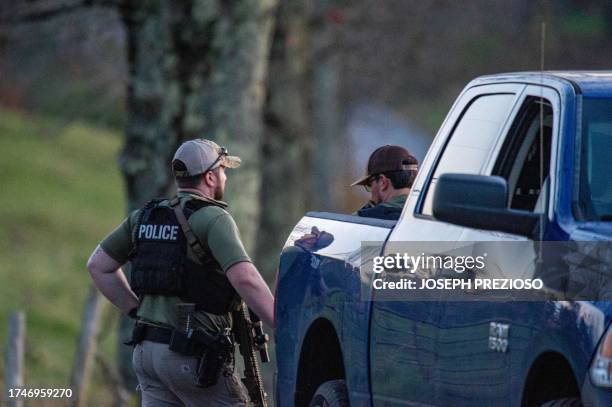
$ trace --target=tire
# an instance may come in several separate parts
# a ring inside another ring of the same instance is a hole
[[[564,399],[551,400],[546,402],[539,407],[582,407],[581,399],[577,398],[562,398]]]
[[[308,407],[350,407],[345,380],[333,380],[325,382],[318,387]]]

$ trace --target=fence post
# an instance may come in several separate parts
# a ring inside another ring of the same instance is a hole
[[[24,405],[23,398],[8,398],[9,394],[9,389],[19,388],[24,386],[24,365],[25,343],[25,315],[23,311],[17,311],[10,315],[8,330],[8,346],[7,350],[6,381],[6,391],[7,405],[10,407],[21,407]]]
[[[73,392],[73,398],[71,404],[78,407],[86,405],[86,394],[93,365],[96,352],[96,339],[98,335],[103,306],[100,293],[96,288],[92,286],[89,291],[81,324],[81,330],[71,380],[71,388]]]

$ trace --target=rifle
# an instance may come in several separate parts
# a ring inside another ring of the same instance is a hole
[[[239,346],[239,350],[244,360],[244,377],[242,380],[248,391],[252,403],[257,407],[267,407],[267,395],[265,391],[259,363],[255,351],[259,351],[262,363],[268,363],[270,360],[267,345],[269,337],[263,331],[262,323],[258,316],[248,309],[245,303],[242,302],[239,309],[233,312],[234,328],[234,334]]]

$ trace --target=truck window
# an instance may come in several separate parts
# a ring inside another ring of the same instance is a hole
[[[578,206],[574,209],[578,211],[577,216],[582,219],[593,221],[612,221],[612,183],[609,176],[612,172],[612,114],[612,99],[605,99],[585,98],[583,105],[582,134],[580,140],[579,188]]]
[[[543,212],[545,205],[540,193],[543,185],[548,178],[550,162],[553,115],[552,107],[549,101],[535,97],[527,97],[509,131],[493,170],[493,174],[502,176],[508,181],[509,199],[508,204],[510,208],[531,211]],[[541,118],[544,118],[541,126]]]
[[[432,215],[432,204],[437,178],[443,173],[465,173],[478,174],[487,160],[497,138],[499,132],[511,109],[515,95],[510,93],[496,94],[482,95],[473,99],[463,112],[450,137],[442,153],[426,191],[425,200],[421,212],[425,215]]]

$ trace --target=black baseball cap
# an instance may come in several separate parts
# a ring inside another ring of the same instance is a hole
[[[367,166],[366,175],[351,184],[351,186],[367,184],[371,177],[378,174],[397,171],[418,171],[418,160],[407,150],[401,146],[385,145],[377,149],[370,155]]]

